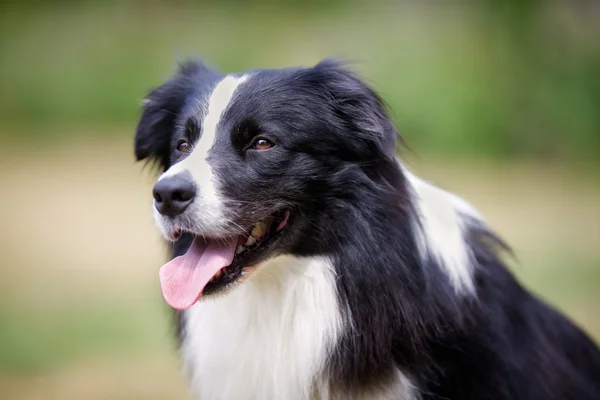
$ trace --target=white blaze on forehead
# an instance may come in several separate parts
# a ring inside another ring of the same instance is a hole
[[[223,114],[230,104],[238,87],[248,78],[244,75],[239,77],[233,76],[228,76],[219,82],[210,95],[207,105],[207,112],[202,122],[202,134],[197,144],[196,144],[190,157],[197,155],[205,159],[208,152],[214,143],[217,131],[217,127]]]

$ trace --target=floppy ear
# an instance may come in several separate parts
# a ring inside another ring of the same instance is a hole
[[[368,142],[375,146],[374,150],[391,160],[395,158],[396,142],[398,134],[387,113],[385,104],[379,96],[356,75],[345,67],[342,62],[332,59],[326,59],[315,66],[314,70],[320,72],[323,76],[328,95],[337,116],[345,122],[346,130],[352,133],[354,139],[364,142]]]
[[[165,170],[170,167],[170,149],[172,136],[181,115],[182,109],[190,96],[204,89],[220,76],[220,74],[206,66],[201,61],[193,60],[180,65],[177,74],[171,79],[162,85],[152,90],[145,98],[143,111],[137,126],[134,146],[136,159],[140,161],[145,159],[156,162]]]

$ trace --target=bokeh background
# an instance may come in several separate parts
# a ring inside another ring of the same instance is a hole
[[[0,6],[0,399],[187,399],[174,350],[169,313],[160,296],[157,273],[166,253],[152,222],[150,190],[154,179],[151,171],[133,162],[132,139],[144,93],[171,75],[177,61],[197,54],[219,69],[230,72],[249,68],[311,65],[328,56],[344,56],[387,101],[401,133],[411,148],[403,155],[416,172],[472,202],[513,247],[519,259],[510,266],[526,286],[568,314],[598,341],[600,332],[600,3],[539,1],[420,2],[352,1],[169,1],[4,1]]]

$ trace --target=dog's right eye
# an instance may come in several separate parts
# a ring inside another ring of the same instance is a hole
[[[190,146],[188,142],[184,141],[180,141],[177,145],[177,149],[179,152],[186,153],[190,151]]]

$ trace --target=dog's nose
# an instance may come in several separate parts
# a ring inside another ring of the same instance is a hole
[[[155,206],[159,213],[166,216],[174,217],[182,213],[192,202],[196,193],[195,186],[190,176],[182,175],[173,175],[175,176],[166,177],[158,181],[153,188],[153,195],[155,202]]]

